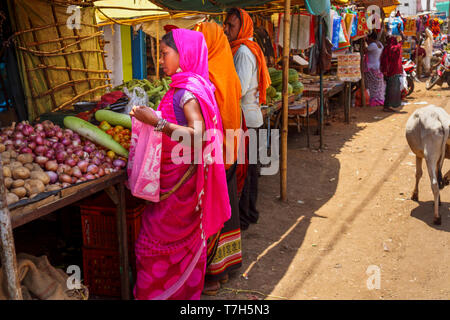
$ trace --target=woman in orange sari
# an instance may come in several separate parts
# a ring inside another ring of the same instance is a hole
[[[237,134],[242,127],[242,112],[240,107],[241,87],[239,78],[235,70],[231,48],[222,28],[215,23],[204,22],[198,25],[196,30],[202,32],[205,38],[208,49],[209,77],[216,88],[215,95],[222,119],[224,135],[224,159],[229,197],[232,215],[230,219],[225,223],[224,228],[208,240],[208,260],[205,283],[203,293],[209,295],[215,295],[220,287],[220,282],[225,283],[228,279],[228,273],[242,266],[241,237],[237,183],[236,177],[239,139],[241,135]],[[231,134],[226,134],[229,129]]]

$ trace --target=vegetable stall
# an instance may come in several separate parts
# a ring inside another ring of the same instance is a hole
[[[95,25],[91,23],[94,12],[90,7],[81,9],[81,30],[67,28],[66,22],[70,16],[65,3],[57,2],[23,0],[9,3],[9,14],[15,28],[8,44],[17,47],[19,68],[22,72],[26,101],[28,120],[14,122],[0,129],[0,202],[1,262],[6,291],[10,299],[22,299],[21,286],[19,281],[13,233],[15,229],[89,197],[103,190],[114,203],[117,212],[115,224],[117,229],[119,265],[117,271],[120,275],[121,298],[128,299],[131,295],[129,269],[127,225],[127,209],[125,197],[126,167],[131,134],[131,116],[114,112],[114,103],[101,100],[109,95],[104,89],[112,87],[104,61],[104,52],[101,48],[101,32],[95,32]],[[48,24],[39,20],[44,11],[54,13],[45,17],[51,19]],[[123,107],[129,102],[114,96],[116,104]],[[82,7],[87,3],[79,2]]]
[[[129,258],[124,182],[128,179],[125,170],[129,145],[131,124],[129,116],[121,114],[130,103],[121,95],[114,95],[117,91],[136,92],[137,98],[142,92],[148,100],[148,106],[155,108],[168,88],[168,79],[156,77],[153,81],[142,79],[128,79],[116,87],[112,85],[113,79],[105,63],[107,56],[114,53],[105,51],[107,43],[101,38],[105,32],[92,23],[92,1],[70,1],[78,4],[82,9],[81,25],[89,30],[88,35],[74,29],[67,34],[66,22],[70,17],[65,1],[52,1],[40,0],[33,3],[39,10],[28,12],[31,16],[46,6],[53,14],[53,20],[44,25],[31,23],[16,26],[13,44],[18,46],[20,68],[27,104],[29,120],[2,128],[0,135],[0,148],[3,165],[0,171],[1,186],[0,211],[2,250],[2,265],[8,281],[8,294],[13,299],[21,299],[13,236],[13,229],[81,200],[99,191],[105,191],[117,207],[117,230],[120,261],[121,295],[123,299],[130,299]],[[287,119],[289,102],[296,102],[292,98],[301,94],[303,87],[298,78],[298,72],[289,68],[288,47],[283,57],[283,70],[271,70],[271,76],[276,80],[268,93],[272,104],[282,106],[282,135],[281,194],[285,201],[287,172],[286,163]],[[284,12],[289,16],[292,1],[265,1],[269,5],[261,8],[260,2],[248,1],[243,6],[258,3],[253,12]],[[18,22],[22,15],[28,15],[26,8],[31,8],[30,0],[20,0],[17,5],[11,1],[10,6]],[[311,98],[297,102],[297,115],[305,116],[316,110],[310,109]],[[223,16],[223,8],[213,6],[207,13],[211,16]],[[178,10],[167,14],[199,14],[199,11]],[[138,19],[130,19],[130,26],[142,21]],[[285,28],[289,30],[289,19],[285,19]],[[201,1],[195,1],[195,6],[202,6]],[[113,24],[119,21],[107,17]],[[286,32],[285,41],[289,41],[289,36]],[[179,2],[171,2],[174,7]],[[106,88],[113,89],[108,94]]]

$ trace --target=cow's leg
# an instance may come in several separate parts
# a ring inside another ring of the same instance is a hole
[[[416,156],[416,181],[415,186],[411,199],[414,201],[418,201],[418,188],[419,182],[423,174],[422,163],[422,158]]]
[[[428,172],[430,177],[431,187],[433,193],[434,199],[434,216],[433,223],[436,224],[440,224],[441,222],[441,218],[439,212],[439,186],[437,174],[436,170],[436,166],[438,162],[438,158],[435,154],[431,153],[429,153],[429,155],[426,159]]]
[[[437,164],[436,172],[438,180],[439,189],[441,190],[445,187],[444,182],[440,165],[440,163]],[[440,194],[439,193],[439,198],[438,205],[441,206]]]

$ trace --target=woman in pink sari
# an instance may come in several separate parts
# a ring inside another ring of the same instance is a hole
[[[183,29],[175,29],[164,36],[161,42],[161,63],[165,73],[172,77],[171,87],[157,109],[162,112],[160,120],[148,107],[134,107],[131,115],[163,132],[160,177],[161,201],[149,205],[144,213],[140,234],[135,246],[137,262],[137,278],[134,290],[135,298],[140,300],[157,299],[199,299],[202,292],[207,258],[206,249],[206,240],[221,229],[224,223],[231,216],[222,151],[223,146],[220,134],[222,130],[220,114],[214,95],[214,87],[209,80],[207,47],[202,33]],[[179,151],[179,142],[170,138],[175,131],[183,136],[207,135],[200,147],[190,148],[189,154],[183,149],[183,156],[192,159],[197,156],[201,161],[180,164],[172,158],[172,152],[176,146]]]

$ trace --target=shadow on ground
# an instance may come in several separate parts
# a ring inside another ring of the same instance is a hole
[[[222,287],[217,296],[213,297],[202,296],[202,299],[250,299],[281,298],[268,296],[286,273],[298,251],[302,246],[312,218],[327,219],[315,213],[334,196],[338,185],[341,166],[336,156],[347,142],[352,141],[355,137],[365,126],[359,124],[373,122],[385,119],[394,114],[382,112],[380,107],[355,108],[351,108],[351,124],[344,124],[344,113],[343,108],[336,108],[332,110],[330,116],[324,122],[328,124],[324,128],[324,148],[323,152],[317,150],[319,143],[319,137],[311,134],[311,149],[306,148],[307,142],[305,131],[298,133],[295,126],[289,127],[288,148],[288,202],[279,201],[280,189],[280,175],[268,176],[261,176],[259,181],[258,208],[260,212],[260,218],[257,224],[250,225],[250,228],[242,233],[243,267],[230,276],[230,281]],[[309,276],[300,274],[300,284]],[[354,220],[361,210],[351,215],[350,220]],[[308,270],[315,267],[317,261],[315,261]],[[333,238],[339,238],[342,234],[338,234]],[[315,128],[311,128],[311,132],[316,132]],[[380,183],[376,188],[382,188]],[[364,199],[360,206],[364,206]]]
[[[439,209],[440,209],[440,213],[442,220],[442,225],[437,225],[433,224],[434,210],[434,201],[429,201],[425,202],[419,201],[419,206],[411,211],[411,217],[415,218],[422,221],[430,227],[438,230],[443,231],[450,232],[450,220],[447,213],[448,209],[447,210],[448,204],[443,202]]]

